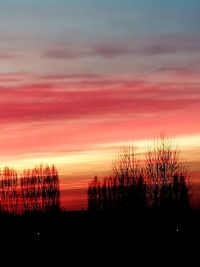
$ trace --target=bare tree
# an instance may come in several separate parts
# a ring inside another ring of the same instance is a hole
[[[135,181],[139,176],[141,172],[141,168],[138,157],[135,151],[135,147],[130,145],[125,146],[121,147],[120,151],[113,163],[112,174],[116,178],[119,185],[124,186],[129,186],[129,185],[134,183]]]
[[[129,145],[121,148],[119,153],[113,163],[110,177],[104,177],[103,181],[99,181],[96,176],[90,184],[88,191],[88,205],[89,209],[93,209],[100,210],[118,208],[126,209],[135,208],[139,209],[148,207],[161,208],[171,208],[169,209],[179,208],[184,209],[189,207],[190,186],[187,171],[187,165],[181,161],[178,146],[173,144],[173,142],[166,138],[163,134],[160,139],[158,139],[154,142],[153,146],[148,148],[145,160],[141,161],[135,151],[134,146]]]
[[[167,139],[164,135],[160,135],[162,136],[154,142],[153,146],[148,148],[146,155],[145,165],[146,177],[148,185],[148,189],[149,195],[151,201],[151,205],[154,207],[169,205],[173,204],[173,199],[177,199],[178,197],[180,186],[180,180],[183,176],[187,190],[190,188],[186,185],[187,181],[187,171],[186,164],[180,160],[180,152],[178,146],[174,144],[170,139]]]
[[[118,205],[123,207],[134,208],[139,208],[145,207],[147,202],[146,199],[146,192],[144,176],[143,166],[134,146],[132,145],[128,145],[121,148],[120,152],[116,158],[113,164],[112,174],[113,178],[117,181],[118,191]]]
[[[88,209],[100,209],[104,210],[107,209],[124,208],[128,209],[136,207],[139,208],[146,206],[146,191],[143,174],[140,162],[135,152],[135,148],[132,146],[125,146],[120,149],[120,152],[113,163],[111,174],[109,177],[104,177],[102,183],[95,177],[93,181],[89,184],[88,193]]]

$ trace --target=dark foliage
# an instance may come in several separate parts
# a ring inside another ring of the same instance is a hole
[[[130,185],[123,186],[117,183],[116,184],[116,179],[112,177],[104,178],[103,182],[100,182],[97,177],[89,184],[88,191],[88,209],[91,210],[119,209],[143,209],[147,208],[172,209],[189,209],[189,190],[185,180],[184,176],[175,175],[173,182],[166,185],[157,186],[154,188],[153,203],[153,207],[151,202],[152,200],[152,196],[150,197],[148,193],[149,185],[145,181],[144,176],[139,176],[138,180],[133,183],[128,184]]]

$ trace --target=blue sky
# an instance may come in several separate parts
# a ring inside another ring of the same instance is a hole
[[[29,36],[37,34],[41,35],[44,34],[44,38],[50,37],[57,38],[63,34],[65,36],[69,34],[79,37],[92,39],[116,37],[127,37],[132,36],[171,33],[199,33],[200,15],[199,17],[200,5],[199,1],[176,0],[172,1],[156,0],[119,1],[114,0],[92,1],[87,0],[77,1],[64,1],[58,0],[52,1],[48,0],[38,1],[13,1],[4,1],[0,0],[0,10],[1,32],[13,34],[24,34]]]

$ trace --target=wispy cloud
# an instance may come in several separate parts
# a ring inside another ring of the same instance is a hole
[[[108,41],[93,43],[76,43],[78,42],[71,43],[67,43],[63,42],[52,45],[47,50],[43,51],[42,56],[46,58],[59,59],[73,59],[91,57],[100,57],[106,59],[112,59],[116,58],[120,56],[128,55],[137,56],[154,56],[166,54],[183,53],[195,52],[200,51],[200,39],[197,35],[171,34],[167,34],[165,35],[158,35],[153,38],[149,37],[141,38],[141,37],[133,39],[133,38],[118,41],[117,43],[113,41]]]
[[[40,80],[72,80],[86,80],[84,79],[90,80],[97,79],[101,79],[105,77],[105,75],[103,75],[92,73],[73,73],[71,74],[50,74],[44,75],[37,77]]]
[[[117,84],[114,88],[109,88],[109,82],[107,88],[102,89],[100,84],[93,82],[93,90],[88,89],[80,90],[83,81],[79,81],[79,89],[75,90],[71,90],[73,82],[68,90],[66,85],[62,85],[64,89],[59,89],[59,83],[31,84],[20,88],[0,88],[0,112],[1,116],[0,121],[3,123],[34,121],[65,120],[86,119],[94,117],[99,118],[113,116],[122,116],[142,114],[158,114],[175,112],[179,110],[199,109],[199,105],[200,93],[195,86],[190,85],[190,94],[188,98],[188,87],[183,89],[180,85],[172,84],[156,85],[139,83],[133,81],[131,85],[129,81],[121,82],[120,86]]]
[[[117,57],[122,55],[129,54],[132,52],[130,48],[129,47],[125,45],[107,44],[98,44],[91,47],[91,54],[97,56],[103,57],[104,58],[108,58],[108,59]]]
[[[12,60],[20,58],[21,56],[15,53],[7,52],[0,52],[0,60]]]
[[[23,82],[21,81],[27,82],[30,78],[32,75],[30,73],[26,72],[4,72],[0,73],[0,81],[1,85],[4,83],[14,83],[15,88],[17,84]]]
[[[99,43],[101,44],[87,45],[83,45],[83,44],[79,46],[78,47],[76,43],[74,47],[70,45],[70,46],[66,45],[66,47],[57,47],[49,49],[43,52],[43,56],[47,58],[58,59],[73,59],[91,57],[100,57],[109,59],[114,58],[115,58],[122,55],[131,53],[131,51],[128,47],[119,45],[109,44],[103,44]]]

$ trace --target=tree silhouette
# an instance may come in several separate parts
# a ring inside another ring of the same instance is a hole
[[[134,147],[128,146],[123,146],[119,154],[113,163],[112,171],[110,177],[104,177],[102,183],[96,176],[94,179],[89,185],[88,192],[88,210],[94,210],[117,209],[115,208],[122,209],[144,208],[147,206],[146,191],[146,186],[144,180],[143,171],[141,167],[135,151]]]
[[[167,209],[189,209],[189,197],[190,185],[185,164],[180,161],[180,153],[177,146],[173,146],[172,142],[161,135],[161,138],[155,141],[153,147],[148,148],[144,162],[140,161],[133,146],[125,146],[121,148],[120,152],[114,161],[110,177],[104,177],[102,182],[96,176],[93,181],[89,184],[88,193],[88,210],[123,209],[138,209],[140,210],[148,207],[152,208]]]
[[[180,208],[183,209],[188,209],[189,207],[189,192],[188,187],[189,187],[187,183],[186,178],[184,176],[180,176],[180,182],[179,180],[180,185],[179,196]]]
[[[177,146],[173,145],[172,141],[168,139],[163,135],[155,141],[153,146],[149,148],[146,154],[145,167],[146,177],[150,202],[152,207],[157,208],[157,207],[166,208],[175,207],[179,207],[178,203],[180,200],[179,195],[181,190],[189,192],[189,182],[187,174],[186,164],[180,160],[180,152]],[[189,198],[188,199],[185,203],[188,202],[189,204]],[[187,196],[189,197],[189,193]]]
[[[89,204],[88,209],[92,210],[96,210],[100,209],[99,204],[99,193],[100,193],[98,189],[100,184],[99,180],[98,182],[98,178],[96,175],[93,180],[89,185],[88,192],[88,200]]]
[[[20,178],[19,177],[16,171],[10,168],[6,167],[0,173],[0,209],[1,213],[12,213],[21,214],[25,212],[44,212],[56,210],[59,210],[60,204],[59,178],[57,170],[54,165],[52,167],[46,166],[44,169],[42,165],[33,169],[24,170],[24,171]]]
[[[116,180],[117,186],[117,207],[134,208],[138,208],[138,205],[141,206],[141,202],[146,203],[146,194],[142,194],[146,191],[145,190],[143,173],[143,169],[133,146],[124,146],[115,160],[113,166],[112,173],[112,177]],[[142,197],[144,198],[142,202]]]

